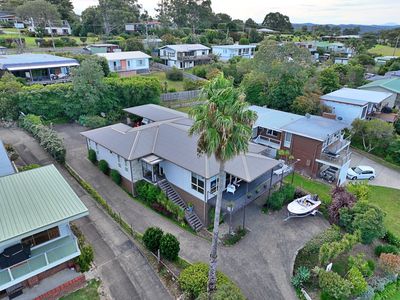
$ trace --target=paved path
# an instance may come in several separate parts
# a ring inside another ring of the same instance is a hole
[[[320,217],[293,220],[283,223],[284,211],[266,216],[260,212],[260,207],[256,204],[252,204],[246,211],[246,225],[251,231],[240,243],[232,247],[220,247],[219,254],[219,268],[237,282],[244,293],[249,299],[263,299],[286,300],[297,299],[290,283],[291,272],[296,252],[313,236],[320,232],[328,226],[327,222]],[[82,177],[95,187],[114,209],[121,213],[124,218],[131,223],[135,230],[142,232],[149,226],[159,226],[165,231],[170,232],[177,236],[181,244],[181,256],[191,262],[200,261],[208,262],[209,242],[182,229],[139,203],[134,201],[119,187],[87,160],[87,152],[85,140],[78,132],[86,129],[77,125],[60,125],[55,127],[64,139],[67,146],[67,161]],[[240,221],[241,214],[235,218],[236,222]]]
[[[368,182],[372,185],[383,186],[400,189],[400,172],[387,167],[376,162],[353,151],[351,161],[351,166],[365,165],[370,166],[374,168],[376,172],[376,178]]]
[[[80,186],[68,173],[65,169],[58,166],[57,167],[89,210],[90,215],[75,222],[82,231],[89,243],[93,245],[95,252],[95,268],[94,272],[98,274],[110,297],[117,300],[146,299],[172,299],[151,267],[129,239],[111,219],[98,207],[96,203]],[[23,160],[27,163],[38,163],[42,165],[53,163],[52,159],[43,150],[35,140],[22,131],[17,129],[0,129],[0,138],[7,143],[11,143],[17,149]]]

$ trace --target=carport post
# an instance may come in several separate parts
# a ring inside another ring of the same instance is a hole
[[[244,205],[243,210],[243,222],[242,227],[244,230],[245,226],[245,211],[246,205]]]

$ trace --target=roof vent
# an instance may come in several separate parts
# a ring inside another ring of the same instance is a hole
[[[306,113],[305,116],[307,119],[310,119],[311,117],[312,116],[308,113]]]

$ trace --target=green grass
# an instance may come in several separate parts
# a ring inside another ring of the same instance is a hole
[[[90,281],[89,281],[87,285],[87,286],[68,295],[59,299],[63,300],[96,300],[100,299],[98,292],[98,289],[100,285],[100,281],[94,279]]]
[[[382,56],[391,56],[393,55],[394,47],[387,46],[383,45],[376,45],[376,46],[368,50],[368,52]],[[400,50],[398,49],[397,48],[395,55],[400,55]]]
[[[387,299],[390,300],[400,300],[400,292],[399,292],[391,298]]]
[[[184,91],[183,82],[184,81],[172,81],[167,79],[166,76],[165,72],[155,72],[144,76],[154,77],[158,79],[160,79],[159,80],[164,90],[164,82],[167,82],[167,90],[172,89],[174,89],[179,92],[180,91]]]
[[[400,236],[400,189],[396,189],[385,187],[370,185],[371,192],[370,203],[375,205],[382,209],[386,214],[384,221],[386,228],[388,229],[398,236]],[[312,194],[318,194],[325,204],[329,204],[331,201],[330,190],[331,192],[331,186],[304,177],[296,173],[294,177],[293,184],[298,187]],[[291,181],[291,176],[285,178],[286,183]]]

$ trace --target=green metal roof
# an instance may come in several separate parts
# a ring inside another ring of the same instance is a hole
[[[384,88],[391,91],[395,93],[400,93],[400,78],[387,78],[389,79],[384,79],[373,81],[367,84],[360,87],[359,86],[360,89],[374,87],[379,87]]]
[[[57,225],[63,222],[68,222],[82,217],[88,214],[88,210],[55,167],[54,165],[43,167],[7,176],[0,178],[0,245],[4,242],[39,232]]]

